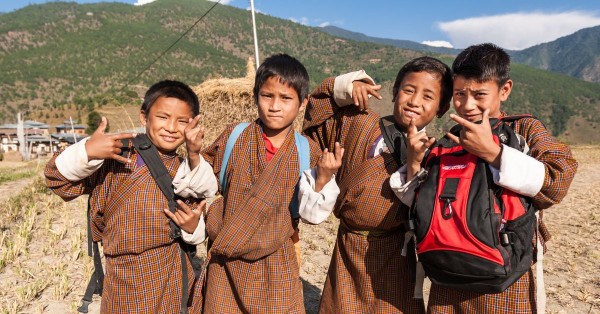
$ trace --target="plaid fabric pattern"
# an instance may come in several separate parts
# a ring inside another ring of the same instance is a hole
[[[505,291],[501,293],[493,294],[479,294],[479,293],[447,288],[432,284],[429,298],[427,311],[432,314],[443,313],[447,314],[462,313],[527,314],[536,313],[535,294],[535,283],[533,272],[530,270]]]
[[[577,169],[577,163],[573,157],[568,146],[557,141],[551,135],[539,120],[532,118],[523,118],[514,122],[512,126],[515,132],[523,136],[530,148],[529,154],[545,165],[546,172],[543,186],[540,192],[533,198],[534,204],[538,209],[544,209],[561,201],[566,194]],[[535,294],[535,282],[531,269],[505,291],[497,294],[481,294],[442,287],[432,284],[428,306],[428,312],[433,313],[536,313]],[[546,227],[542,222],[537,233],[544,245],[550,236]]]
[[[368,154],[372,145],[381,134],[379,127],[379,117],[371,111],[361,112],[354,106],[338,108],[333,99],[333,78],[328,78],[312,93],[306,113],[303,128],[306,134],[320,144],[322,149],[333,149],[335,141],[339,141],[345,149],[345,153],[342,164],[336,176],[341,191],[334,212],[335,216],[343,221],[340,225],[345,225],[354,230],[385,232],[392,234],[384,237],[370,237],[350,232],[343,228],[338,229],[338,234],[320,305],[320,313],[424,313],[424,304],[422,299],[413,299],[414,281],[410,273],[411,262],[401,255],[404,238],[404,219],[406,214],[389,186],[389,176],[399,168],[391,154],[384,153],[369,160]]]
[[[289,134],[270,162],[266,162],[266,153],[260,125],[257,120],[246,128],[240,135],[232,151],[226,177],[227,190],[223,198],[212,204],[207,216],[207,232],[212,242],[207,259],[206,271],[203,284],[197,285],[194,297],[194,311],[202,311],[206,313],[305,313],[298,263],[292,239],[294,231],[288,205],[292,199],[299,176],[298,160],[293,133]],[[203,154],[205,160],[211,164],[218,178],[227,139],[234,126],[228,127]],[[311,144],[311,164],[315,164],[320,152],[317,145],[309,140]]]
[[[170,236],[169,221],[162,209],[168,207],[167,200],[151,175],[146,165],[136,166],[138,156],[134,151],[131,155],[132,163],[125,165],[112,160],[106,160],[100,169],[89,177],[77,182],[70,182],[62,176],[56,167],[55,161],[57,154],[50,160],[45,169],[46,183],[50,189],[67,201],[84,194],[90,194],[91,210],[91,225],[94,241],[102,241],[103,251],[106,256],[106,274],[101,308],[103,313],[135,312],[142,313],[172,313],[180,311],[181,299],[182,275],[179,246]],[[160,157],[173,178],[182,159],[173,154]],[[194,274],[189,260],[187,260],[190,286],[194,281]],[[190,203],[197,204],[197,200]]]

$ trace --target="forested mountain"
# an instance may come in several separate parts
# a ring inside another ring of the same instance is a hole
[[[159,0],[143,6],[136,6],[119,3],[82,4],[59,2],[30,6],[0,16],[0,123],[14,121],[16,111],[25,112],[26,118],[44,121],[63,118],[66,112],[81,118],[96,107],[112,103],[134,103],[148,85],[161,79],[172,78],[196,85],[211,77],[237,77],[245,75],[246,61],[254,56],[251,19],[249,12],[229,6],[218,5],[210,12],[213,2],[193,0]],[[263,14],[257,14],[257,25],[261,60],[272,53],[285,52],[296,57],[307,66],[313,87],[325,77],[363,68],[386,87],[393,81],[398,70],[407,60],[425,54],[441,57],[450,64],[453,58],[430,52],[419,52],[376,43],[340,39],[313,28]],[[600,107],[600,84],[588,83],[565,76],[524,66],[514,65],[512,74],[517,82],[512,99],[506,109],[513,112],[527,110],[541,117],[556,135],[569,130],[570,117],[577,117],[579,122],[597,126]],[[173,45],[189,29],[188,33]]]
[[[418,51],[452,55],[456,55],[462,50],[443,47],[435,47],[407,40],[402,40],[383,38],[373,37],[357,32],[350,31],[334,26],[326,26],[317,28],[324,32],[337,37],[363,42],[368,42],[392,46],[400,48]]]
[[[593,27],[580,30],[570,35],[562,37],[551,42],[537,45],[521,51],[514,52],[512,57],[514,61],[545,70],[562,73],[588,81],[600,83],[600,26]]]

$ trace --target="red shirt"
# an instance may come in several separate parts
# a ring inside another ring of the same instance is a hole
[[[278,148],[273,146],[273,145],[264,132],[260,135],[262,135],[266,149],[266,153],[267,161],[268,162],[272,159],[276,152],[277,152]]]

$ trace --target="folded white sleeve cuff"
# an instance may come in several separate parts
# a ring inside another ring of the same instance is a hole
[[[196,245],[202,243],[206,238],[206,230],[203,215],[201,215],[200,218],[199,223],[193,234],[190,234],[183,230],[181,230],[182,235],[182,239],[187,243],[194,245]]]
[[[414,178],[407,182],[407,169],[406,165],[404,165],[390,176],[390,186],[392,190],[398,199],[403,203],[411,207],[415,196],[415,190],[420,184],[416,175]]]
[[[327,219],[333,210],[340,190],[335,181],[335,176],[332,176],[331,180],[318,192],[314,192],[315,184],[315,179],[317,175],[317,168],[316,167],[304,171],[301,176],[298,196],[299,200],[299,213],[302,220],[311,224],[319,224]]]
[[[59,172],[71,182],[76,182],[88,177],[100,168],[105,160],[93,160],[89,161],[86,149],[84,144],[90,139],[88,137],[68,147],[56,157],[55,163]]]
[[[180,166],[173,180],[173,184],[176,194],[185,198],[191,197],[198,198],[204,198],[213,197],[216,193],[218,189],[218,184],[212,168],[204,159],[201,155],[199,165],[192,170],[190,170],[189,164],[187,159],[184,160]]]
[[[545,167],[543,163],[513,148],[504,145],[501,155],[500,169],[496,169],[490,165],[489,167],[492,172],[494,181],[497,185],[501,186],[521,195],[532,197],[539,193],[543,185],[545,176]]]
[[[352,86],[353,81],[362,81],[370,84],[375,85],[374,81],[363,69],[358,71],[352,72],[337,76],[334,82],[334,99],[337,105],[340,107],[352,104],[354,102],[352,98],[353,84]]]

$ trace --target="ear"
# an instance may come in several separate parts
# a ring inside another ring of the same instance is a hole
[[[500,89],[500,100],[502,101],[506,101],[508,98],[512,90],[513,85],[513,81],[509,79]]]
[[[301,111],[305,109],[308,103],[309,99],[307,96],[302,102],[300,105],[299,111]]]
[[[147,120],[146,115],[144,110],[141,110],[140,113],[140,121],[143,126],[146,126]]]

